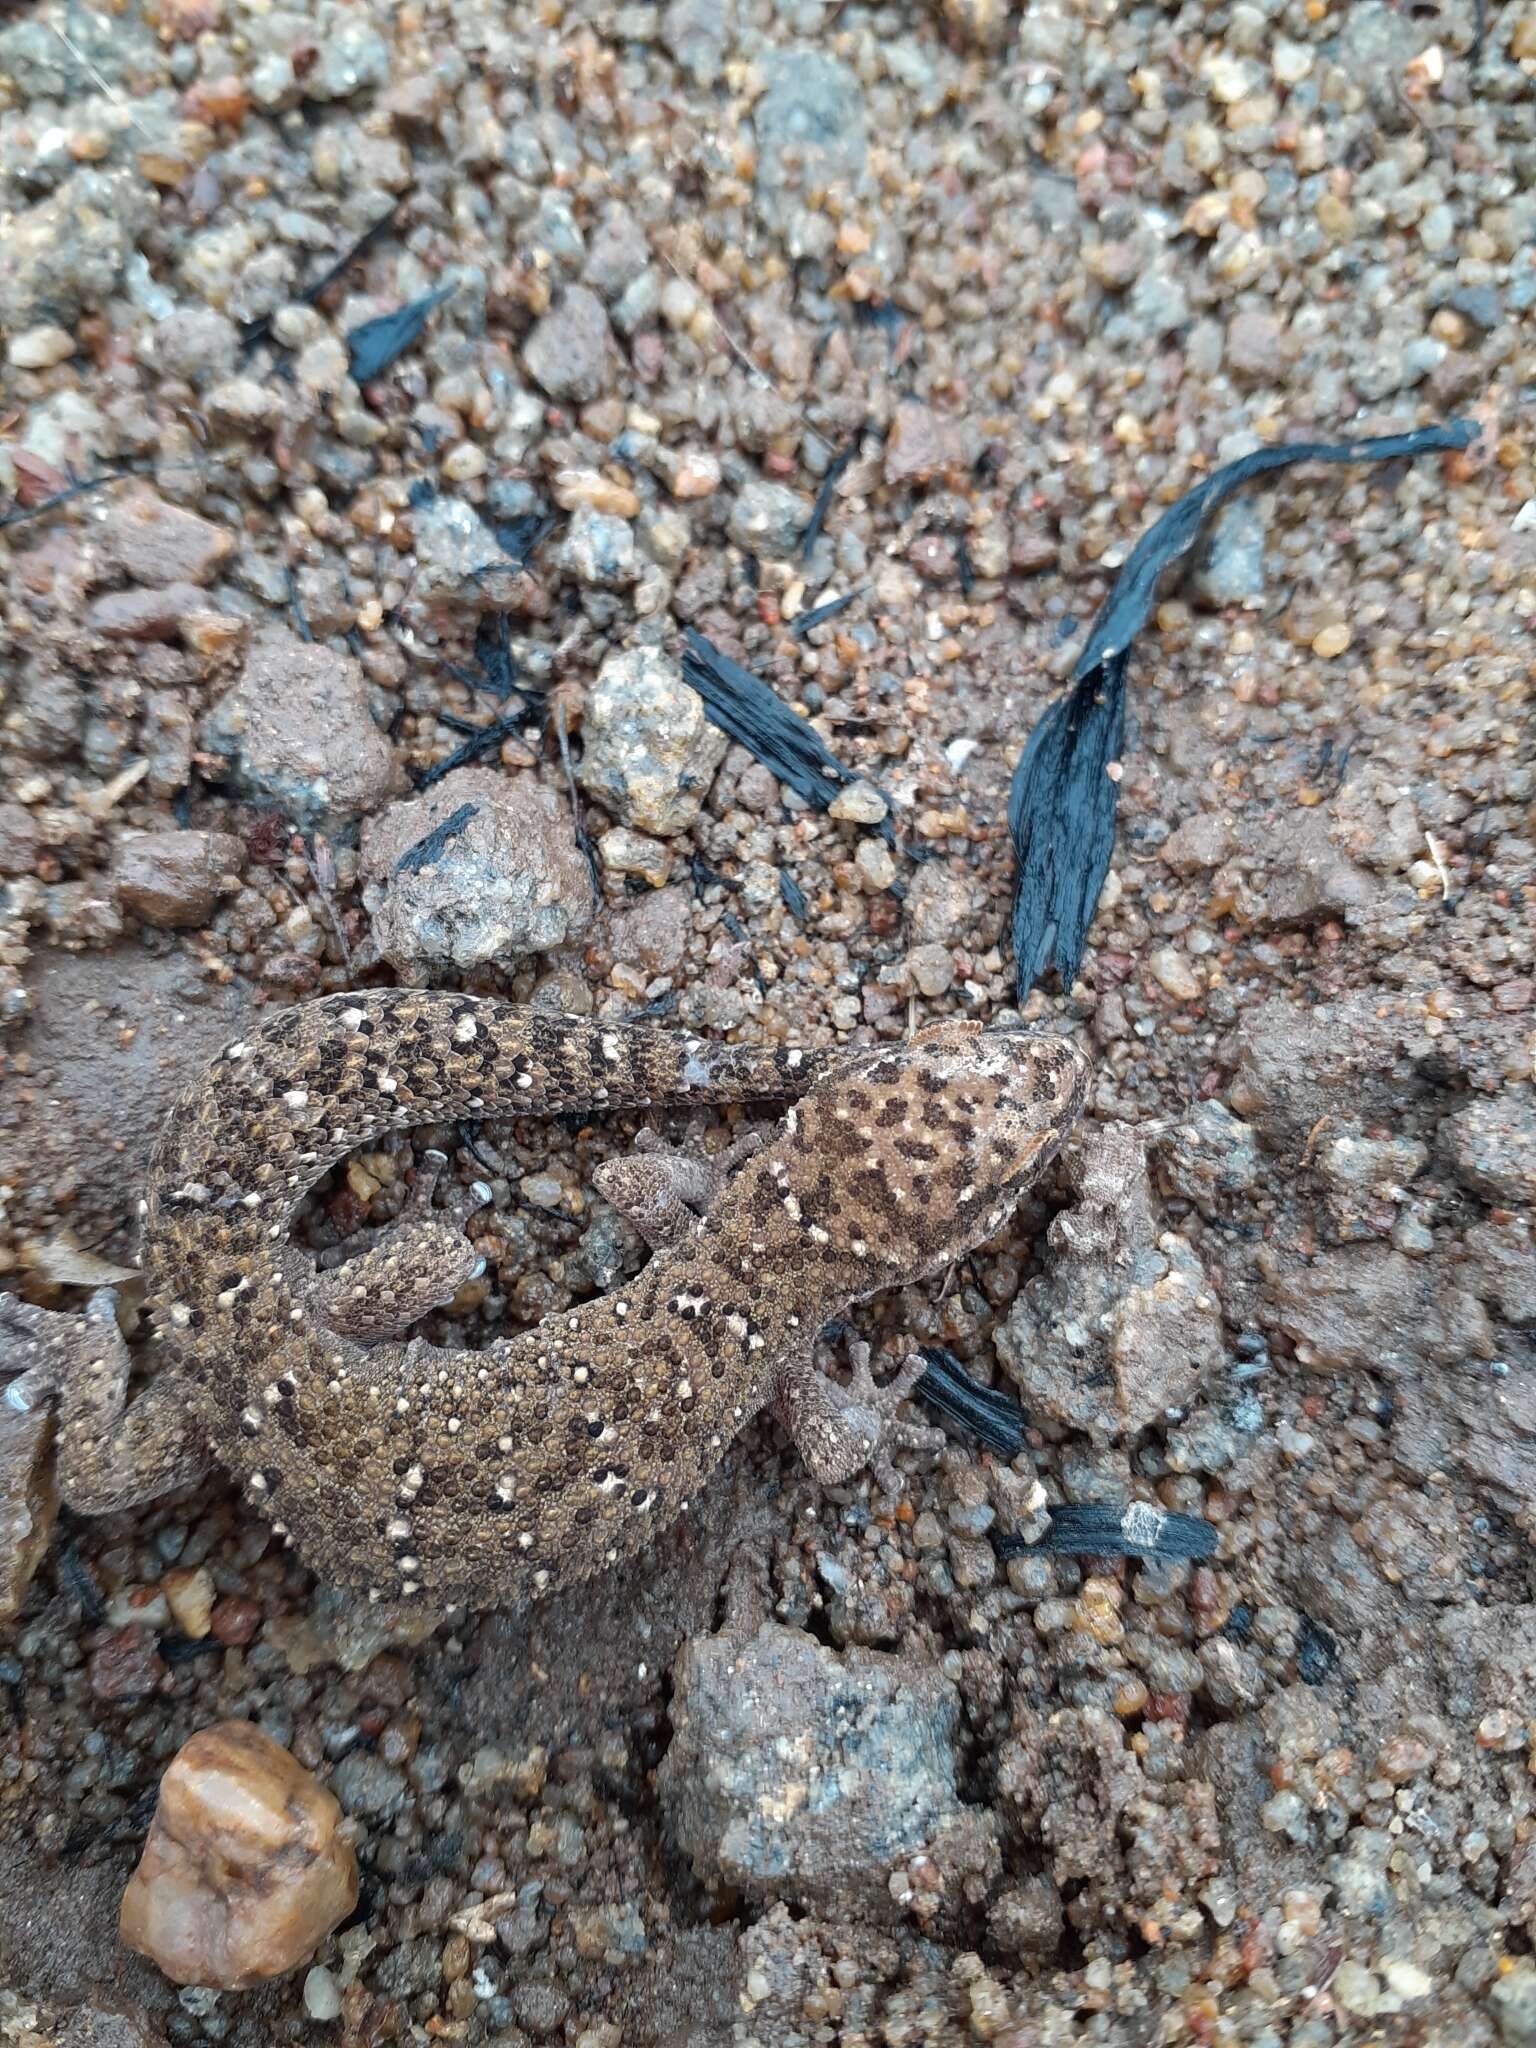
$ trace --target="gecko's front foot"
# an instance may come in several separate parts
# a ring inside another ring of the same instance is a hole
[[[653,1251],[680,1243],[717,1202],[735,1168],[764,1147],[764,1136],[752,1132],[715,1155],[670,1147],[654,1133],[643,1129],[636,1134],[633,1155],[606,1161],[595,1170],[594,1183],[599,1193],[631,1221]]]
[[[846,1347],[853,1374],[845,1387],[809,1363],[787,1374],[779,1390],[776,1407],[811,1473],[824,1485],[842,1484],[868,1465],[885,1493],[896,1496],[903,1490],[903,1478],[891,1459],[896,1448],[941,1449],[948,1442],[942,1429],[901,1420],[896,1412],[926,1372],[926,1361],[915,1351],[892,1378],[881,1385],[872,1378],[870,1346],[853,1338]]]

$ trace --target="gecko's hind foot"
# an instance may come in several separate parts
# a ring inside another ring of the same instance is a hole
[[[0,1391],[0,1421],[24,1433],[43,1408],[55,1406],[58,1481],[62,1499],[82,1514],[114,1513],[201,1477],[211,1462],[191,1389],[176,1370],[165,1370],[129,1404],[127,1397],[131,1357],[117,1322],[114,1290],[104,1287],[91,1295],[82,1314],[61,1314],[39,1309],[10,1297],[0,1297],[0,1369],[15,1372]]]
[[[423,1155],[414,1184],[397,1219],[347,1241],[324,1256],[325,1269],[311,1282],[311,1297],[323,1322],[337,1333],[364,1344],[396,1340],[433,1309],[453,1299],[462,1286],[485,1271],[485,1260],[465,1233],[471,1217],[490,1203],[493,1190],[482,1179],[452,1186],[440,1207],[432,1199],[448,1164],[447,1154],[432,1149]]]
[[[321,1269],[332,1270],[355,1261],[364,1251],[398,1242],[402,1233],[422,1226],[449,1234],[462,1234],[472,1216],[491,1202],[493,1190],[485,1180],[476,1179],[464,1184],[450,1183],[440,1204],[435,1203],[436,1194],[449,1163],[448,1155],[435,1147],[423,1153],[405,1200],[396,1216],[387,1223],[362,1230],[320,1255]]]
[[[895,1495],[903,1490],[903,1480],[890,1455],[897,1448],[941,1450],[947,1441],[943,1430],[902,1420],[896,1412],[923,1376],[927,1363],[915,1351],[890,1380],[878,1384],[872,1375],[870,1346],[851,1337],[846,1346],[852,1373],[845,1387],[809,1364],[787,1376],[778,1396],[778,1408],[809,1470],[823,1484],[841,1484],[868,1465],[884,1492]]]
[[[128,1354],[117,1320],[113,1290],[101,1288],[89,1297],[83,1313],[47,1311],[10,1294],[0,1294],[0,1372],[13,1374],[0,1389],[0,1404],[14,1413],[27,1414],[40,1407],[81,1374],[106,1369],[126,1378]]]

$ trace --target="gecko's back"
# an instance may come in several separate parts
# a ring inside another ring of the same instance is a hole
[[[286,1248],[297,1201],[336,1162],[387,1132],[461,1116],[491,1117],[796,1095],[825,1068],[825,1054],[723,1046],[658,1029],[603,1027],[468,996],[384,990],[292,1008],[231,1045],[172,1109],[156,1150],[145,1213],[144,1252],[156,1318],[196,1389],[215,1454],[323,1575],[393,1600],[429,1590],[435,1599],[502,1605],[603,1562],[602,1523],[639,1521],[649,1509],[643,1452],[668,1437],[658,1468],[678,1471],[678,1431],[701,1438],[704,1412],[728,1405],[689,1316],[664,1311],[660,1273],[649,1269],[638,1286],[479,1351],[445,1351],[420,1341],[361,1346],[324,1325]],[[630,1451],[592,1481],[596,1456],[622,1437]],[[612,1385],[617,1360],[633,1368],[622,1391]]]

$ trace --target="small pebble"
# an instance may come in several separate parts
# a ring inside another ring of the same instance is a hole
[[[193,929],[207,922],[221,893],[236,888],[245,858],[245,844],[231,834],[174,830],[123,836],[119,843],[113,872],[122,907],[148,925],[170,929]]]
[[[251,1723],[231,1720],[195,1733],[173,1757],[161,1780],[154,1821],[121,1905],[121,1937],[126,1945],[151,1958],[173,1982],[239,1990],[301,1964],[357,1903],[357,1861],[349,1840],[339,1832],[341,1809],[287,1751]]]
[[[215,1590],[213,1576],[205,1566],[194,1569],[177,1568],[164,1573],[160,1583],[172,1616],[182,1633],[193,1640],[201,1640],[209,1634]]]
[[[75,339],[61,327],[44,325],[33,328],[12,337],[7,347],[7,360],[14,369],[37,370],[50,368],[70,357],[75,351]]]
[[[648,647],[610,653],[589,692],[578,778],[589,793],[635,831],[666,838],[686,831],[698,816],[705,794],[726,751],[727,737],[707,717],[700,697],[683,683],[680,666],[670,655]]]
[[[616,483],[596,470],[567,469],[558,471],[552,482],[551,491],[556,503],[568,511],[584,505],[619,520],[632,520],[640,511],[640,501],[633,489]]]
[[[861,840],[855,854],[855,862],[865,887],[876,891],[888,889],[895,878],[896,868],[893,854],[884,841],[871,835]]]
[[[443,458],[440,471],[446,480],[453,483],[467,482],[484,474],[489,466],[485,451],[475,443],[466,441],[456,444]],[[312,1972],[311,1976],[319,1975],[319,1972]]]
[[[1194,1001],[1201,992],[1201,980],[1185,952],[1174,946],[1164,946],[1153,949],[1148,956],[1148,966],[1155,979],[1163,989],[1180,1001]]]
[[[598,841],[598,850],[604,867],[614,873],[636,875],[654,889],[662,888],[670,876],[674,859],[673,852],[664,842],[621,826],[615,826],[604,833]]]
[[[585,401],[601,398],[606,390],[613,342],[602,300],[585,286],[572,286],[565,291],[553,309],[537,322],[523,346],[524,359],[533,378],[552,398]]]
[[[342,2004],[340,1988],[333,1973],[324,1967],[316,1966],[309,1970],[304,1981],[303,2000],[305,2010],[313,2020],[323,2023],[336,2019],[341,2014]]]
[[[919,994],[932,998],[945,994],[953,985],[955,974],[953,956],[948,947],[935,943],[915,947],[908,953],[906,963],[908,973]]]
[[[262,1611],[256,1602],[241,1596],[219,1598],[210,1614],[210,1632],[218,1642],[229,1648],[242,1647],[253,1639],[262,1618]]]
[[[868,825],[878,824],[887,817],[888,806],[882,793],[867,781],[859,780],[849,784],[838,792],[829,805],[829,815],[836,819]]]
[[[153,1638],[142,1626],[131,1625],[121,1628],[92,1654],[88,1661],[88,1677],[92,1693],[99,1699],[112,1702],[135,1701],[144,1698],[155,1690],[166,1671]]]
[[[683,501],[702,499],[711,496],[719,487],[721,480],[720,464],[714,457],[701,451],[691,451],[680,459],[671,475],[670,489],[674,497]]]

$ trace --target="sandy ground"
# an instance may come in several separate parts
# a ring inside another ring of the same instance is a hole
[[[1475,448],[1385,470],[1294,471],[1234,504],[1158,607],[1134,658],[1117,853],[1077,981],[1030,993],[1024,1013],[1095,1051],[1093,1256],[1045,1232],[1072,1195],[1054,1182],[949,1282],[881,1302],[865,1335],[942,1344],[1027,1411],[1023,1454],[904,1454],[905,1492],[817,1491],[764,1422],[642,1574],[582,1589],[525,1618],[454,1619],[415,1648],[383,1647],[215,1483],[115,1521],[62,1520],[0,1656],[0,2041],[574,2043],[584,2048],[1382,2042],[1441,2048],[1536,2042],[1536,1522],[1536,1011],[1533,727],[1536,17],[1525,4],[1433,9],[1302,0],[1126,12],[1067,4],[535,6],[52,0],[0,10],[0,1008],[0,1280],[53,1307],[134,1261],[133,1214],[158,1113],[187,1072],[264,1005],[391,978],[473,986],[606,1018],[647,1008],[714,1033],[830,1044],[1016,1011],[1007,933],[1009,774],[1129,546],[1183,489],[1254,445],[1475,419]],[[334,1790],[358,1832],[363,1898],[315,1966],[255,1994],[182,1993],[115,1945],[116,1912],[166,1760],[195,1728],[254,1717]],[[433,1327],[468,1346],[609,1286],[644,1255],[590,1185],[629,1130],[487,1126],[455,1170],[495,1175],[487,1271]],[[687,623],[770,682],[893,807],[894,852],[867,790],[822,816],[704,723],[674,666]],[[994,1537],[1041,1534],[1045,1504],[1130,1498],[1206,1517],[1220,1533],[1208,1564],[997,1555]],[[318,1249],[398,1205],[411,1144],[352,1162],[301,1225]],[[189,1636],[159,1586],[169,1569],[207,1568],[217,1604]],[[393,362],[374,321],[447,286]],[[745,1531],[757,1611],[721,1590]],[[821,481],[846,449],[816,542],[800,544]],[[399,859],[469,804],[428,864]],[[326,269],[376,222],[382,232],[322,291]]]

